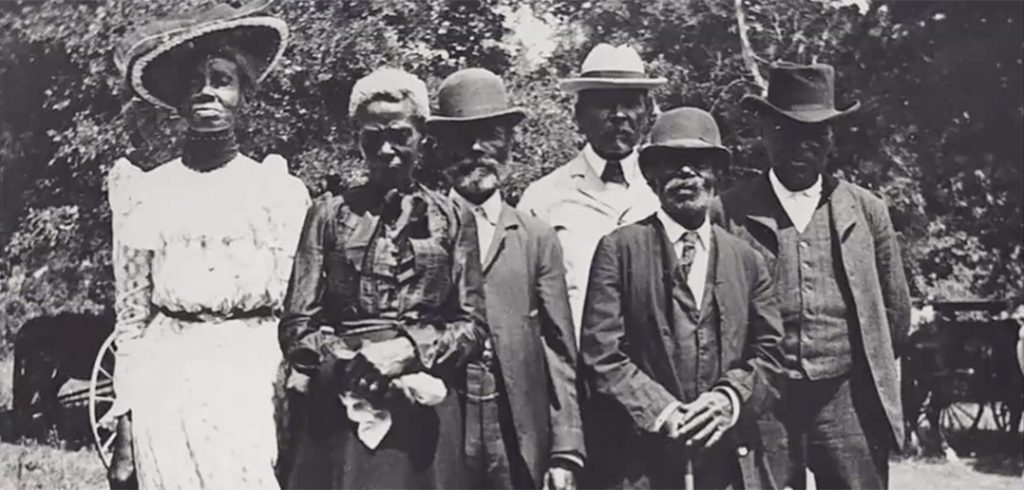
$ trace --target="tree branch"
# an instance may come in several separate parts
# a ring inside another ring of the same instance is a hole
[[[760,73],[758,68],[753,49],[750,43],[746,21],[743,7],[742,0],[735,0],[735,14],[737,25],[737,30],[740,38],[742,58],[755,83],[760,89],[763,96],[767,91],[767,82]]]
[[[713,103],[710,107],[708,112],[713,114],[718,104],[723,98],[728,90],[737,84],[747,82],[747,80],[743,78],[737,78],[732,81],[725,86],[720,90],[718,95]]]

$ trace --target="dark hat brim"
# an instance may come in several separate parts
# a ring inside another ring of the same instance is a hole
[[[516,107],[492,113],[470,116],[459,117],[445,116],[437,116],[433,115],[427,118],[426,123],[428,129],[453,124],[473,122],[495,119],[508,119],[514,127],[527,117],[525,112],[522,108]]]
[[[741,107],[756,113],[766,111],[781,115],[796,122],[807,123],[818,123],[841,119],[857,111],[861,105],[859,101],[855,102],[848,107],[840,110],[834,108],[799,110],[790,110],[784,109],[768,101],[765,97],[749,94],[743,97],[740,102]]]
[[[201,43],[204,39],[236,32],[245,42],[235,43],[237,48],[248,56],[254,63],[254,83],[260,83],[280,59],[286,46],[289,33],[287,25],[282,19],[266,16],[258,16],[215,22],[205,25],[183,30],[157,46],[134,59],[126,70],[132,90],[143,99],[158,106],[175,109],[175,95],[180,88],[175,86],[182,83],[179,74],[183,71],[177,62],[182,54],[194,43]]]
[[[675,153],[705,153],[711,156],[713,161],[720,167],[724,169],[731,165],[732,157],[732,152],[728,148],[696,139],[683,138],[646,145],[640,150],[638,157],[641,170],[645,172],[654,164],[661,161],[658,156]]]
[[[666,84],[668,80],[662,77],[654,78],[618,78],[578,77],[574,78],[564,79],[559,82],[560,88],[564,91],[574,93],[586,90],[631,89],[638,89],[651,90]]]

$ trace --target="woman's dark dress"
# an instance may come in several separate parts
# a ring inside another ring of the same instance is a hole
[[[462,219],[451,200],[419,186],[401,198],[413,218],[401,229],[389,223],[404,221],[380,216],[399,213],[401,201],[386,205],[381,191],[368,187],[360,187],[318,200],[308,213],[296,255],[280,330],[280,341],[286,357],[304,349],[316,350],[329,334],[320,330],[323,325],[341,332],[354,320],[393,319],[401,323],[400,331],[414,342],[423,370],[444,380],[449,389],[447,398],[438,406],[426,407],[401,401],[390,407],[393,419],[391,430],[376,449],[370,450],[357,439],[354,424],[349,421],[325,363],[309,365],[297,361],[294,367],[313,376],[296,429],[297,443],[287,487],[298,488],[461,488],[463,433],[460,408],[453,384],[460,366],[481,350],[486,333],[481,274],[472,219]]]

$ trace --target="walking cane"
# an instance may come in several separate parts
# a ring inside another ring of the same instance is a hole
[[[694,476],[693,461],[689,444],[685,444],[683,453],[684,457],[685,472],[684,473],[684,490],[696,490]]]
[[[695,485],[692,460],[687,455],[685,465],[686,465],[684,477],[684,486],[685,490],[695,490]]]

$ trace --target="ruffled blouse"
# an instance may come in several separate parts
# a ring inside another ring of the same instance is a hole
[[[114,380],[118,398],[111,416],[126,412],[132,405],[131,373],[136,362],[145,362],[146,352],[139,352],[147,327],[158,313],[189,316],[209,323],[258,311],[261,317],[280,311],[304,217],[311,200],[302,181],[288,174],[285,160],[274,154],[261,163],[240,154],[220,168],[202,173],[192,170],[176,159],[146,173],[123,158],[116,162],[107,178],[113,229],[113,263],[115,278],[117,367]]]

